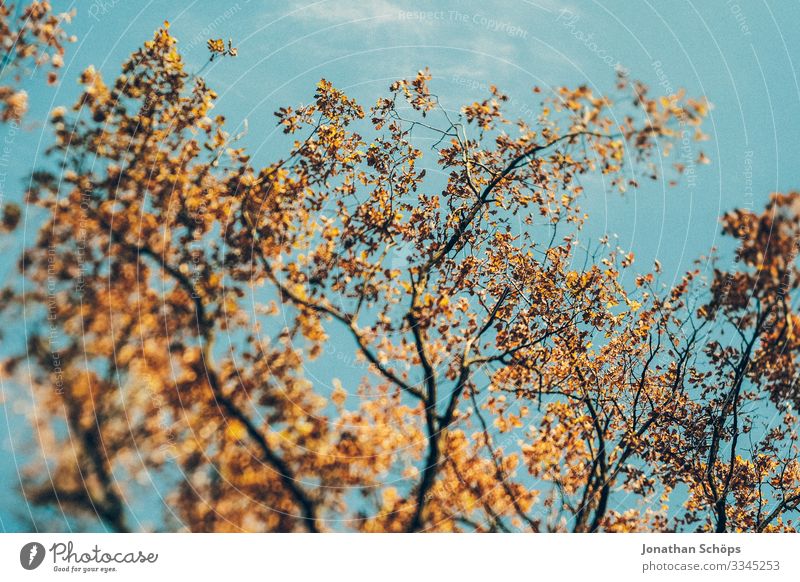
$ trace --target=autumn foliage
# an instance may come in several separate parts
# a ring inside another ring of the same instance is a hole
[[[673,286],[661,281],[659,268],[634,267],[633,253],[584,237],[583,176],[596,175],[621,193],[653,178],[677,139],[700,137],[706,103],[681,96],[651,97],[644,86],[620,77],[617,103],[584,87],[559,89],[543,99],[536,123],[506,118],[507,97],[497,88],[455,115],[439,104],[428,71],[395,83],[372,107],[364,107],[323,79],[308,106],[282,108],[275,115],[287,138],[285,155],[260,167],[212,109],[216,95],[203,79],[188,72],[166,25],[129,58],[116,79],[105,79],[91,67],[82,74],[82,96],[72,107],[53,110],[51,166],[37,169],[26,201],[44,208],[47,217],[19,264],[25,288],[14,282],[4,291],[5,317],[28,317],[27,349],[5,360],[6,377],[33,387],[37,401],[31,416],[43,455],[27,466],[23,493],[29,500],[121,532],[145,528],[133,508],[165,502],[160,529],[202,531],[794,531],[800,499],[796,407],[800,318],[789,298],[800,280],[796,263],[800,195],[774,195],[764,212],[734,211],[723,217],[723,229],[739,245],[733,270],[694,270]],[[209,42],[213,56],[236,50],[220,41]]]
[[[0,121],[20,120],[27,110],[28,98],[27,92],[16,87],[23,76],[29,74],[29,69],[49,66],[48,83],[55,83],[57,79],[55,71],[63,65],[64,48],[67,43],[74,40],[63,28],[64,23],[69,23],[73,13],[53,14],[49,1],[34,1],[24,5],[18,2],[0,2],[0,50],[3,56],[0,62]]]

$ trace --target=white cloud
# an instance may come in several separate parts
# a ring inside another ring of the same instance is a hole
[[[349,22],[361,20],[380,19],[396,19],[403,8],[401,4],[397,4],[389,0],[371,0],[367,2],[360,0],[321,0],[314,2],[304,1],[294,3],[293,9],[298,11],[297,18],[307,18],[330,22]]]

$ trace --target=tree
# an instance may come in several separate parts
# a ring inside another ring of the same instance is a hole
[[[4,2],[0,5],[0,47],[3,57],[0,67],[0,121],[19,121],[27,110],[27,93],[16,86],[27,72],[26,67],[31,66],[37,68],[49,63],[53,69],[59,69],[63,64],[64,45],[74,40],[63,28],[63,24],[70,21],[73,13],[53,14],[50,4],[45,1],[33,1],[23,7],[22,3]],[[48,76],[48,82],[52,84],[57,80],[55,71],[51,70]]]
[[[33,419],[48,457],[28,471],[23,490],[29,500],[101,519],[113,531],[139,529],[128,509],[149,479],[151,491],[173,483],[164,530],[182,526],[194,531],[563,531],[624,531],[702,527],[754,530],[791,529],[799,491],[789,377],[794,372],[787,291],[778,300],[777,281],[797,276],[785,241],[776,247],[763,233],[742,241],[742,269],[732,274],[734,293],[723,293],[720,272],[707,289],[695,270],[673,289],[658,284],[658,271],[633,271],[633,255],[603,242],[586,245],[581,177],[596,173],[621,192],[657,176],[654,157],[668,154],[674,139],[698,131],[707,105],[681,95],[651,99],[643,85],[619,78],[620,104],[585,87],[559,89],[544,101],[535,125],[507,119],[502,111],[509,98],[496,89],[455,116],[430,92],[428,71],[398,82],[368,111],[323,78],[309,106],[283,108],[275,114],[289,142],[285,156],[259,168],[211,110],[216,95],[199,76],[187,73],[167,25],[129,59],[112,85],[91,67],[82,74],[83,93],[72,109],[53,112],[55,171],[37,170],[27,199],[48,212],[36,243],[19,262],[26,287],[10,286],[4,297],[42,323],[29,337],[27,351],[5,361],[8,375],[27,363],[38,398]],[[744,440],[770,405],[786,411],[785,426],[761,433],[748,461],[739,458]],[[314,377],[309,365],[333,360],[335,352],[362,366],[361,380]],[[760,218],[741,212],[726,217],[726,232],[771,219],[771,209]],[[728,323],[747,344],[733,352],[718,340]],[[763,289],[764,304],[754,309],[744,294],[750,287]],[[760,276],[766,250],[775,269],[771,287]],[[792,221],[779,222],[789,240]],[[417,144],[433,137],[430,153]]]
[[[798,402],[796,314],[791,298],[799,283],[796,261],[799,236],[797,211],[800,194],[774,195],[763,213],[735,209],[723,216],[723,232],[739,240],[734,270],[726,271],[716,268],[710,286],[710,295],[697,310],[673,322],[692,332],[674,332],[673,336],[683,340],[675,353],[689,365],[681,372],[689,386],[679,410],[670,414],[672,445],[661,445],[670,481],[677,480],[687,484],[690,493],[682,523],[702,522],[700,526],[715,531],[794,531],[796,514],[800,501],[797,419],[792,411]]]

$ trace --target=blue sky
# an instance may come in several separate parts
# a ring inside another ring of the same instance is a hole
[[[712,139],[702,146],[714,162],[701,168],[694,188],[647,188],[623,197],[600,189],[588,192],[585,205],[592,215],[592,231],[618,233],[621,246],[635,250],[643,261],[658,257],[670,269],[680,270],[718,241],[717,217],[725,208],[762,203],[769,192],[799,185],[794,137],[800,129],[800,88],[791,58],[800,44],[800,32],[789,24],[800,16],[800,6],[790,1],[739,4],[725,0],[696,3],[674,0],[665,2],[581,1],[561,3],[554,0],[489,2],[323,1],[266,2],[257,0],[226,2],[125,2],[108,0],[82,3],[72,28],[80,39],[69,51],[59,87],[31,86],[32,120],[43,120],[51,106],[73,102],[78,87],[73,79],[90,63],[113,78],[123,58],[167,19],[192,70],[199,70],[207,60],[206,39],[212,36],[233,39],[241,57],[216,61],[203,72],[220,96],[218,107],[233,128],[248,119],[247,144],[260,160],[272,157],[279,143],[272,112],[280,106],[308,101],[318,78],[324,76],[368,105],[385,92],[391,80],[410,75],[427,65],[434,76],[433,88],[452,109],[483,96],[492,82],[511,95],[510,112],[524,118],[539,105],[530,87],[587,84],[602,92],[612,92],[616,62],[658,91],[659,82],[667,89],[685,88],[691,96],[705,96],[715,106],[704,129]],[[15,137],[15,157],[26,162],[13,169],[21,180],[50,135],[37,126]],[[744,172],[752,164],[752,197],[746,188]]]
[[[117,76],[121,61],[167,19],[191,70],[199,70],[209,58],[205,43],[209,37],[232,38],[240,57],[212,62],[202,73],[220,96],[216,110],[227,117],[232,132],[247,119],[246,144],[262,162],[280,153],[273,112],[279,107],[309,101],[319,78],[324,76],[366,105],[374,102],[394,79],[411,76],[426,65],[434,76],[432,87],[450,109],[483,97],[492,82],[510,95],[510,115],[526,118],[539,104],[530,87],[587,84],[600,93],[613,92],[617,63],[659,93],[685,88],[690,96],[705,97],[714,105],[704,129],[711,139],[702,146],[713,163],[697,167],[697,181],[672,188],[654,184],[622,196],[605,189],[601,181],[588,181],[584,206],[590,214],[590,234],[618,234],[620,247],[633,250],[644,267],[659,258],[669,274],[678,275],[719,242],[718,216],[734,206],[759,208],[770,193],[800,187],[800,151],[795,140],[800,133],[800,88],[792,57],[800,55],[800,4],[793,1],[646,1],[539,0],[402,2],[395,0],[258,1],[162,1],[84,0],[70,29],[79,39],[68,51],[58,87],[26,80],[32,104],[24,128],[0,127],[0,141],[14,145],[1,190],[4,200],[20,200],[27,174],[41,159],[51,135],[43,122],[52,106],[72,104],[78,92],[77,75],[91,63],[109,78]],[[25,439],[12,400],[8,399],[0,423],[0,530],[18,529],[15,460]],[[34,235],[33,223],[13,239],[0,239],[0,281],[13,277],[16,254]],[[54,0],[55,9],[68,9],[72,3]]]

